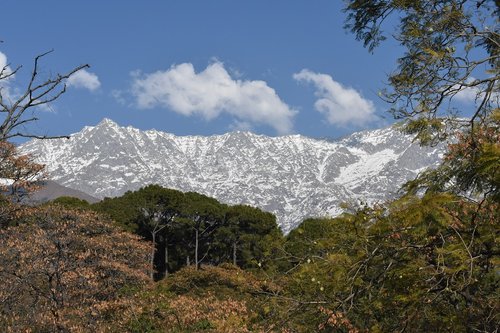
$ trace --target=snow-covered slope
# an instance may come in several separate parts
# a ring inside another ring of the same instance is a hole
[[[438,163],[444,150],[443,146],[424,149],[393,128],[389,128],[355,133],[339,141],[318,140],[298,135],[271,137],[244,132],[235,132],[207,137],[199,136],[187,136],[181,137],[155,130],[143,131],[130,127],[121,127],[109,119],[105,119],[94,127],[86,127],[69,139],[45,140],[33,140],[23,145],[20,150],[36,155],[39,162],[46,164],[52,179],[65,186],[85,192],[99,198],[116,196],[152,183],[185,191],[196,191],[216,198],[230,204],[243,203],[253,205],[276,214],[281,227],[286,233],[301,222],[305,217],[335,215],[341,212],[340,203],[358,200],[369,202],[382,201],[395,195],[401,184],[414,177],[423,170]]]

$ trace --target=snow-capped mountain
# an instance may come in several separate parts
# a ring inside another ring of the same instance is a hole
[[[130,127],[121,127],[109,119],[105,119],[94,127],[85,127],[69,139],[43,140],[33,140],[20,147],[21,151],[35,155],[40,163],[46,164],[52,179],[65,186],[82,191],[99,198],[116,196],[152,183],[185,191],[194,191],[214,197],[223,202],[231,204],[243,203],[253,205],[276,214],[280,226],[286,233],[308,216],[334,216],[341,212],[340,203],[360,200],[371,203],[384,200],[394,196],[402,184],[426,168],[439,164],[445,146],[422,148],[409,137],[390,127],[382,129],[359,132],[337,141],[314,139],[298,135],[271,137],[244,132],[233,132],[222,135],[205,136],[179,136],[154,130],[143,131]]]

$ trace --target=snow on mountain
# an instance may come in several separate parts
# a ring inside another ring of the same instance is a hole
[[[121,127],[109,119],[104,119],[96,127],[85,127],[69,139],[33,140],[20,147],[21,151],[35,155],[40,163],[46,164],[52,179],[65,186],[85,192],[99,198],[118,196],[129,190],[134,190],[152,183],[185,191],[194,191],[214,197],[225,203],[236,204],[242,203],[256,206],[276,214],[280,226],[287,233],[305,218],[312,216],[334,216],[341,212],[340,203],[360,200],[371,203],[385,200],[394,196],[404,182],[415,177],[420,171],[438,164],[444,151],[444,146],[425,148],[413,143],[410,137],[390,127],[382,129],[359,132],[337,141],[320,140],[297,135],[269,137],[248,132],[233,132],[222,135],[205,136],[179,136],[154,130],[143,131],[130,127]]]

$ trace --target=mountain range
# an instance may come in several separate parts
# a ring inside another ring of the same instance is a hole
[[[341,203],[380,202],[395,197],[402,184],[418,175],[422,171],[439,163],[445,150],[444,144],[434,147],[423,147],[394,127],[358,132],[338,140],[317,139],[296,135],[272,137],[239,131],[210,136],[179,136],[155,130],[142,131],[131,127],[122,127],[109,119],[104,119],[98,125],[85,127],[79,132],[71,135],[71,139],[33,140],[19,147],[22,152],[33,154],[39,163],[45,164],[52,180],[60,184],[98,198],[118,196],[129,190],[134,190],[149,184],[156,184],[185,191],[194,191],[208,195],[228,204],[249,204],[274,213],[282,230],[287,233],[307,217],[335,216],[342,212]]]

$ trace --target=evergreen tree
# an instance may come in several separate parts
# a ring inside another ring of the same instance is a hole
[[[223,221],[226,208],[226,206],[219,203],[217,200],[195,192],[189,192],[185,194],[185,205],[182,209],[182,214],[185,219],[185,224],[192,234],[191,238],[194,244],[194,264],[197,269],[201,262],[208,256],[212,246],[211,241],[211,235],[221,223]]]
[[[273,253],[277,248],[282,236],[280,231],[277,226],[275,215],[250,206],[242,205],[236,205],[228,208],[223,222],[217,229],[215,233],[214,238],[219,255],[219,262],[225,261],[230,262],[243,268],[262,266],[266,259],[270,259]]]
[[[179,191],[163,188],[157,185],[149,185],[137,191],[125,193],[122,197],[112,199],[108,198],[99,203],[94,204],[93,208],[100,212],[106,213],[126,229],[134,231],[151,241],[151,274],[156,271],[156,277],[161,277],[168,274],[170,265],[169,258],[169,248],[172,244],[169,234],[172,225],[179,216],[180,218],[184,204],[184,194]]]

